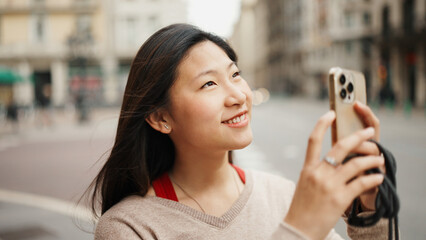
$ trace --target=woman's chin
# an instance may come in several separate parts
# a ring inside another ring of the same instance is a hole
[[[252,137],[248,137],[243,140],[238,141],[230,150],[239,150],[244,148],[251,144],[251,143],[253,139]]]

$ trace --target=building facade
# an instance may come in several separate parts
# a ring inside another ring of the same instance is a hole
[[[256,7],[257,1],[251,0],[242,0],[241,5],[241,17],[234,29],[233,35],[230,38],[230,43],[236,52],[238,56],[238,64],[244,78],[249,84],[252,88],[256,88],[256,85],[263,84],[258,81],[253,81],[258,78],[256,78],[256,66],[262,57],[257,55],[259,51],[258,52],[258,47],[262,47],[261,44],[266,42],[262,39],[256,39],[256,37],[264,37],[266,32],[260,33],[255,31],[256,29],[263,30],[264,23],[254,27],[253,26],[257,25],[255,11],[260,8]],[[253,58],[253,56],[259,56],[257,58]]]
[[[23,77],[23,81],[16,86],[15,99],[20,105],[28,105],[34,102],[50,101],[55,105],[63,104],[69,100],[70,91],[70,69],[74,68],[70,65],[71,53],[68,44],[71,35],[83,32],[90,31],[90,37],[94,44],[92,51],[102,52],[105,35],[102,27],[103,11],[102,6],[98,1],[92,0],[83,1],[61,0],[56,1],[50,0],[38,0],[28,1],[22,0],[12,1],[2,0],[0,4],[0,65],[13,69]],[[94,60],[90,59],[91,64],[96,64]]]
[[[323,98],[327,96],[327,76],[329,68],[336,66],[362,71],[366,77],[369,99],[377,102],[415,105],[423,107],[426,103],[426,78],[425,74],[426,44],[426,2],[421,0],[301,0],[297,1],[289,0],[258,0],[256,6],[260,6],[262,1],[267,7],[267,21],[255,19],[255,22],[264,22],[268,25],[263,28],[268,29],[266,41],[268,62],[262,67],[268,71],[267,80],[255,78],[255,82],[267,82],[271,91],[290,94],[304,94],[310,96]],[[259,53],[252,57],[257,58]]]
[[[187,21],[187,4],[185,0],[131,0],[110,0],[112,4],[111,14],[109,27],[112,41],[111,46],[108,48],[111,52],[111,64],[116,74],[116,86],[113,87],[114,99],[118,98],[121,100],[124,90],[131,63],[138,50],[146,39],[156,31],[162,27],[166,26],[173,23],[182,23]]]
[[[23,80],[13,86],[14,98],[19,105],[31,105],[46,101],[55,106],[63,106],[69,103],[73,104],[84,92],[84,97],[97,105],[117,105],[121,100],[121,96],[127,77],[130,64],[137,51],[147,37],[159,28],[173,22],[186,22],[186,2],[182,0],[175,1],[171,0],[132,0],[0,0],[0,66],[13,70],[21,76]]]

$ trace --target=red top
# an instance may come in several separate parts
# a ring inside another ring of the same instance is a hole
[[[165,173],[155,180],[152,184],[152,185],[157,197],[159,197],[178,202],[178,199],[174,189],[171,181],[167,172],[165,172]],[[230,166],[234,167],[243,183],[247,182],[246,181],[245,176],[245,172],[240,168],[232,164]]]

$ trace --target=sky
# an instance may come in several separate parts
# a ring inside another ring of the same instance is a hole
[[[237,21],[239,17],[240,11],[240,0],[188,0],[188,22],[197,26],[206,31],[213,32],[218,35],[226,38],[231,36],[233,28],[233,26]]]

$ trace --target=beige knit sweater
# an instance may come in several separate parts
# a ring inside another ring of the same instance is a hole
[[[137,196],[131,196],[123,200],[114,206],[101,217],[96,228],[95,239],[126,239],[130,240],[137,239],[186,239],[251,239],[255,240],[262,239],[309,239],[298,231],[285,223],[283,220],[289,208],[295,187],[293,183],[280,177],[255,171],[246,171],[246,184],[239,198],[222,217],[208,215],[177,202],[161,198],[150,196],[143,197]],[[356,228],[348,227],[348,234],[353,239],[387,239],[387,221],[382,220],[375,227],[367,228]],[[326,239],[343,239],[332,230]]]

